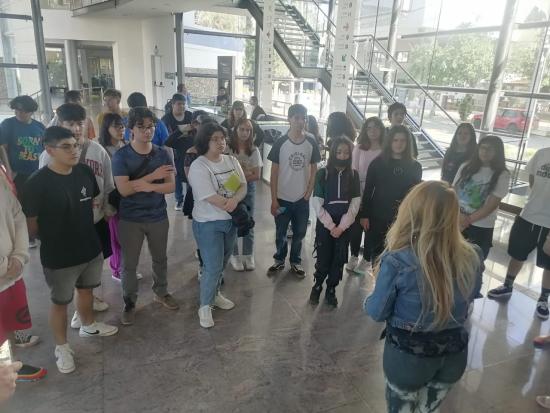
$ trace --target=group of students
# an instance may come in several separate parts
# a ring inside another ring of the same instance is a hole
[[[55,338],[57,367],[62,374],[75,371],[74,354],[67,341],[67,307],[76,292],[76,310],[70,326],[78,329],[81,338],[116,335],[118,327],[94,321],[93,309],[107,309],[107,304],[94,298],[92,290],[100,285],[103,261],[109,257],[113,277],[121,279],[124,308],[121,315],[122,325],[132,325],[135,319],[139,277],[136,270],[145,237],[151,254],[154,300],[173,311],[180,307],[168,291],[166,251],[169,225],[165,195],[176,191],[176,208],[191,217],[200,263],[199,324],[206,329],[214,326],[211,307],[229,310],[236,304],[221,294],[224,270],[229,260],[235,270],[254,270],[254,196],[262,165],[259,149],[264,137],[260,127],[247,117],[243,102],[234,102],[227,121],[220,125],[203,112],[189,113],[184,95],[174,95],[168,112],[159,123],[140,92],[129,96],[130,113],[120,110],[120,92],[105,92],[105,112],[100,115],[98,143],[92,137],[85,110],[78,102],[68,102],[56,109],[56,125],[45,129],[31,117],[37,106],[31,98],[22,96],[10,102],[16,115],[0,125],[1,159],[15,186],[2,179],[2,217],[10,236],[0,244],[1,341],[30,326],[30,317],[16,323],[9,315],[27,308],[22,270],[28,259],[28,242],[39,237],[41,261],[51,297],[50,323]],[[364,273],[371,264],[377,280],[373,293],[365,302],[365,310],[374,320],[386,322],[384,362],[389,410],[399,412],[411,407],[433,412],[466,368],[468,334],[464,326],[472,300],[480,295],[483,263],[491,247],[498,205],[508,191],[510,175],[505,166],[503,142],[496,136],[485,136],[478,142],[472,125],[460,124],[443,161],[442,181],[423,181],[414,137],[404,124],[407,109],[399,102],[388,107],[389,129],[376,116],[365,120],[354,146],[355,130],[343,112],[331,114],[327,128],[328,161],[320,170],[321,153],[317,136],[310,133],[312,121],[303,105],[292,105],[288,112],[289,131],[273,143],[268,158],[271,162],[271,212],[275,221],[275,255],[267,274],[272,275],[282,270],[289,252],[290,269],[299,279],[307,277],[302,262],[302,243],[307,231],[311,203],[316,215],[314,251],[317,255],[310,303],[317,304],[326,282],[325,302],[337,307],[335,289],[342,278],[344,265],[349,272]],[[489,292],[489,298],[510,297],[515,277],[530,252],[538,247],[537,265],[544,268],[542,289],[535,313],[542,319],[548,318],[548,296],[550,292],[550,210],[550,149],[539,149],[527,166],[531,191],[527,204],[513,225],[509,244],[510,264],[504,285]],[[28,367],[19,378],[35,379],[45,376],[45,369]],[[238,247],[237,236],[243,237],[242,255]],[[286,238],[289,224],[294,232],[290,241]],[[363,259],[358,257],[364,234]]]

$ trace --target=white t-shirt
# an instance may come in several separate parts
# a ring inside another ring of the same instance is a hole
[[[550,228],[550,148],[544,148],[537,151],[528,163],[526,170],[528,174],[534,176],[534,183],[532,187],[526,204],[521,212],[520,216],[532,224],[548,228]]]
[[[274,163],[279,165],[278,174],[277,198],[290,202],[296,202],[302,198],[306,192],[310,178],[311,170],[311,164],[317,164],[321,159],[318,145],[313,135],[306,133],[304,139],[299,143],[294,142],[286,135],[281,136],[273,145],[267,158]]]
[[[233,155],[238,161],[246,177],[246,171],[255,168],[262,167],[263,163],[261,158],[260,153],[258,148],[254,146],[252,149],[252,152],[250,156],[245,153],[241,153],[237,154],[237,153],[231,150],[231,155]]]
[[[100,192],[98,196],[94,198],[93,205],[94,223],[99,222],[106,215],[111,216],[116,213],[116,209],[108,203],[108,194],[115,188],[110,156],[104,148],[98,143],[90,139],[85,142],[89,145],[86,151],[84,163],[89,166],[92,170],[96,179]],[[50,157],[45,149],[39,157],[39,167],[41,168],[47,165],[50,161]]]
[[[483,167],[467,181],[458,183],[463,169],[466,164],[463,164],[459,169],[454,180],[453,185],[458,195],[460,207],[461,211],[466,214],[471,214],[481,208],[486,202],[489,195],[492,195],[498,198],[503,198],[509,192],[510,174],[508,171],[503,171],[499,177],[495,186],[491,193],[488,192],[490,182],[494,171],[489,167]],[[498,208],[486,217],[471,224],[474,226],[485,228],[494,228]]]
[[[239,188],[241,184],[246,184],[246,179],[239,163],[233,156],[223,154],[220,162],[213,162],[209,160],[204,156],[198,157],[191,165],[188,178],[190,184],[193,192],[194,201],[194,205],[192,213],[193,219],[199,222],[205,222],[231,219],[231,215],[227,212],[215,206],[206,200],[213,195],[217,194],[227,198],[231,198]]]

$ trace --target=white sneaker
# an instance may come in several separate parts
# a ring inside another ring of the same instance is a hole
[[[143,275],[140,273],[136,273],[136,277],[138,281],[139,280],[143,279]]]
[[[349,271],[354,271],[357,266],[358,262],[359,261],[358,256],[351,255],[349,259],[347,265],[346,263],[345,269]]]
[[[248,256],[243,256],[244,262],[244,266],[247,271],[251,271],[255,269],[255,263],[254,256],[252,255],[246,255]]]
[[[62,373],[66,374],[75,371],[74,355],[74,351],[70,347],[68,343],[62,345],[57,345],[54,352],[56,359],[56,363],[58,370]]]
[[[214,326],[214,322],[212,316],[211,308],[208,304],[199,308],[198,313],[201,327],[206,328],[210,328]]]
[[[115,335],[118,331],[118,327],[109,325],[102,322],[94,322],[87,326],[81,326],[79,332],[79,337],[103,337]]]
[[[230,260],[231,265],[234,270],[237,271],[244,271],[244,267],[242,262],[240,258],[240,256],[231,255]]]
[[[77,311],[75,311],[70,324],[71,328],[75,329],[79,329],[82,326],[81,321],[79,315]]]
[[[94,296],[93,301],[93,310],[97,312],[103,312],[107,310],[108,310],[109,306],[108,304],[98,297]]]
[[[38,244],[38,243],[37,239],[31,239],[33,240],[29,240],[29,249],[32,249],[37,248]]]
[[[233,308],[234,308],[235,304],[231,301],[223,296],[220,292],[218,292],[215,297],[213,305],[214,306],[221,309],[225,310],[229,310]]]
[[[370,263],[363,258],[361,260],[354,270],[357,273],[361,274],[365,274],[366,273],[368,268],[370,265]]]

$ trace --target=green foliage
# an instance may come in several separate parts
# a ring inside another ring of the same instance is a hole
[[[481,80],[489,79],[491,72],[494,56],[495,40],[486,34],[466,34],[450,36],[438,41],[434,51],[433,43],[425,43],[414,46],[410,53],[409,59],[410,63],[409,70],[414,77],[424,82],[436,85],[442,85],[460,87],[476,87]],[[428,80],[428,73],[431,64],[432,64],[430,77]]]

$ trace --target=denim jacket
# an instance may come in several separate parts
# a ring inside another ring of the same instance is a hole
[[[376,283],[373,293],[364,301],[364,310],[376,321],[385,321],[391,326],[409,331],[422,332],[429,331],[434,318],[433,312],[428,312],[422,316],[421,288],[424,278],[417,257],[411,248],[384,253],[381,257],[380,270],[378,274]],[[444,327],[438,329],[439,331],[454,328],[461,327],[467,319],[469,305],[480,291],[484,268],[481,250],[476,247],[476,251],[480,257],[480,266],[477,271],[475,285],[469,297],[465,300],[455,284],[455,291],[454,304],[452,310],[452,317]]]

